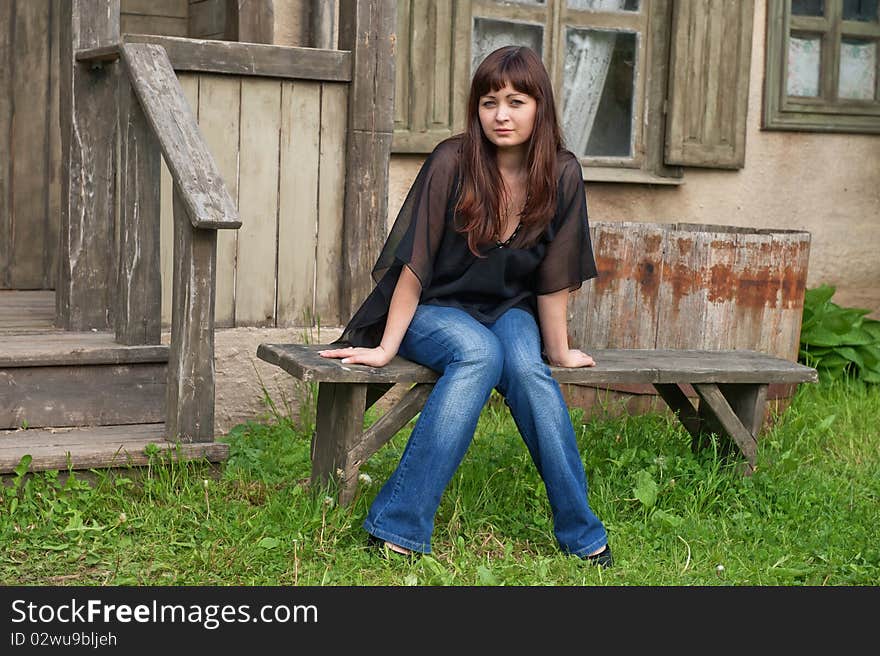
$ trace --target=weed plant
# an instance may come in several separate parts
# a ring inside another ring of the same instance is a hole
[[[0,582],[7,585],[538,585],[750,585],[875,585],[880,583],[880,548],[877,543],[880,509],[880,388],[853,379],[801,386],[792,403],[759,440],[758,469],[750,478],[740,475],[741,461],[717,444],[694,454],[687,434],[670,415],[656,414],[599,419],[571,410],[589,479],[591,505],[606,524],[615,555],[615,568],[603,571],[559,552],[552,535],[552,521],[544,489],[503,402],[494,396],[483,412],[473,444],[445,494],[437,516],[432,556],[388,559],[368,543],[360,525],[375,494],[396,465],[413,424],[405,428],[363,466],[357,496],[347,508],[334,504],[332,490],[309,489],[309,449],[314,413],[304,412],[296,422],[272,408],[261,421],[238,426],[224,438],[231,450],[225,464],[177,463],[153,449],[150,465],[142,468],[25,474],[26,464],[0,488]]]

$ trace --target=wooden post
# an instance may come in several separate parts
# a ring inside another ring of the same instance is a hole
[[[396,0],[340,0],[339,49],[352,52],[352,81],[349,96],[344,213],[342,280],[340,306],[340,315],[347,319],[369,293],[373,284],[370,273],[386,236],[388,176],[393,128]]]
[[[214,350],[214,318],[217,232],[213,229],[194,228],[180,193],[175,184],[174,199],[174,259],[171,342],[170,346],[167,394],[167,419],[166,434],[168,439],[189,442],[208,442],[214,440],[214,405],[215,383]]]
[[[61,231],[58,280],[56,287],[56,321],[59,327],[69,330],[110,329],[113,324],[113,310],[116,282],[115,216],[116,209],[117,83],[119,63],[95,64],[75,61],[76,50],[110,45],[120,40],[120,0],[70,0],[62,3],[60,116],[62,139],[62,171]]]
[[[117,304],[115,316],[116,341],[122,344],[159,344],[161,340],[161,308],[160,233],[160,189],[161,155],[159,144],[132,89],[127,75],[120,75],[119,120],[121,133],[120,170],[119,262],[117,284]]]
[[[249,43],[261,43],[270,44],[274,42],[274,25],[275,21],[274,10],[274,0],[227,0],[227,16],[226,37],[230,40]]]

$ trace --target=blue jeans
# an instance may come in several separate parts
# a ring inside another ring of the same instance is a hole
[[[541,357],[540,331],[532,314],[517,308],[508,310],[492,324],[483,324],[458,308],[419,304],[400,347],[399,355],[429,367],[441,374],[421,412],[398,465],[373,502],[363,526],[372,535],[418,552],[430,553],[434,519],[443,492],[467,451],[476,429],[478,418],[494,387],[503,395],[520,433],[543,480],[553,514],[555,535],[563,552],[585,557],[608,543],[604,526],[588,506],[586,477],[568,410],[558,385]]]

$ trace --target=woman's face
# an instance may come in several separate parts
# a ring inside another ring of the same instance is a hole
[[[502,88],[479,97],[479,117],[483,131],[487,138],[499,148],[507,148],[519,146],[527,142],[531,136],[534,126],[537,108],[537,100],[532,96],[519,91],[508,84]]]

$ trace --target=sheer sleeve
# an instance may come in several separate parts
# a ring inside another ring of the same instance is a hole
[[[452,139],[439,144],[422,166],[399,212],[372,272],[374,281],[378,283],[395,264],[408,266],[418,278],[423,289],[428,287],[432,279],[434,260],[443,235],[448,205],[453,193],[458,170],[458,140]]]
[[[433,276],[435,259],[443,236],[448,208],[455,192],[457,180],[459,156],[459,140],[451,138],[438,145],[424,163],[415,179],[388,235],[372,272],[375,287],[353,316],[336,343],[374,347],[381,343],[391,299],[403,266],[408,266],[418,278],[423,290],[429,286]]]
[[[580,288],[583,282],[597,275],[589,230],[586,200],[579,161],[569,153],[560,163],[560,178],[558,190],[557,212],[547,229],[546,239],[548,243],[545,255],[536,272],[535,293],[539,295],[552,293],[567,288],[570,292]]]

